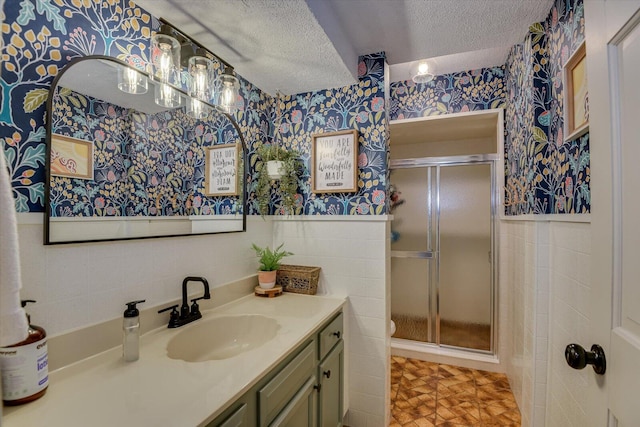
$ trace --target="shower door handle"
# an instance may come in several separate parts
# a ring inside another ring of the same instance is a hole
[[[435,258],[435,252],[431,251],[406,251],[393,250],[391,253],[391,257],[398,258],[414,258],[427,259],[431,259]]]

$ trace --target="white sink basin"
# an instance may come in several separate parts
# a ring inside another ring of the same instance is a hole
[[[193,362],[227,359],[260,346],[274,338],[279,328],[277,321],[272,318],[260,315],[243,315],[233,316],[229,315],[197,321],[187,327],[170,340],[167,346],[167,354],[169,358]]]

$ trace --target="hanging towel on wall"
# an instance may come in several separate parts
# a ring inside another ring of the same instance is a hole
[[[21,284],[20,263],[15,204],[3,150],[0,150],[0,347],[8,346],[24,340],[28,334],[28,325],[25,312],[20,303],[20,292]]]

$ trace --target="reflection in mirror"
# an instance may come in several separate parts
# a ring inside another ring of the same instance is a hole
[[[246,149],[240,130],[231,117],[214,106],[191,98],[181,90],[149,80],[146,74],[132,69],[116,59],[107,57],[87,57],[71,62],[55,80],[49,95],[47,190],[45,244],[244,231],[246,222]]]

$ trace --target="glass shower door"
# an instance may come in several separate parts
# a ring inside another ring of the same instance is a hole
[[[439,167],[439,213],[438,236],[439,260],[438,269],[439,333],[439,344],[488,351],[491,350],[493,300],[492,283],[493,262],[492,239],[492,181],[491,164],[444,165]]]
[[[433,194],[428,189],[434,181],[432,168],[400,168],[392,171],[392,181],[400,191],[404,204],[398,207],[391,226],[393,233],[391,248],[391,281],[393,288],[391,295],[391,317],[397,326],[394,337],[423,342],[435,343],[435,308],[435,301],[432,294],[433,256]]]
[[[406,202],[393,211],[391,254],[391,317],[397,326],[393,337],[445,346],[458,347],[483,352],[493,352],[494,290],[494,224],[495,186],[492,159],[438,158],[410,159],[393,165],[391,180]]]

